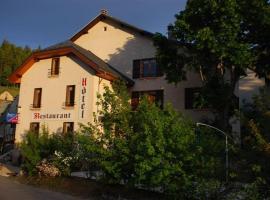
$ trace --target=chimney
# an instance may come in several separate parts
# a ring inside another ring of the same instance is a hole
[[[172,24],[170,24],[170,26],[169,24],[167,28],[168,32],[168,39],[171,40],[175,40],[175,38],[173,34],[173,28],[174,28]]]
[[[101,9],[100,13],[106,15],[108,15],[108,10],[104,9]]]

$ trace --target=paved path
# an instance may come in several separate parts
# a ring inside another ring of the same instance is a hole
[[[61,193],[49,191],[49,190],[38,188],[26,185],[24,185],[9,179],[5,177],[0,177],[0,200],[82,200],[81,198],[75,197]]]

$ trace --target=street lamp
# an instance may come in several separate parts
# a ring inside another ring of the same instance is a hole
[[[197,128],[199,126],[205,126],[213,129],[217,131],[223,135],[224,137],[225,135],[225,146],[226,162],[225,160],[226,164],[226,182],[228,182],[228,175],[229,165],[228,150],[228,139],[229,137],[232,141],[233,139],[223,131],[213,126],[206,124],[198,122],[196,124]]]

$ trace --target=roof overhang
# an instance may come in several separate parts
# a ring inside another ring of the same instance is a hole
[[[95,75],[99,77],[103,78],[107,80],[112,81],[117,79],[117,77],[111,73],[105,71],[99,68],[99,67],[96,63],[91,60],[74,48],[70,47],[64,47],[62,48],[50,50],[44,50],[32,53],[23,63],[23,64],[16,69],[8,78],[8,80],[12,83],[19,83],[21,82],[21,78],[26,71],[32,67],[34,63],[38,62],[39,60],[69,55],[74,55],[82,61],[82,62],[86,64],[95,71]]]
[[[122,21],[118,19],[103,13],[101,13],[95,18],[91,21],[79,31],[69,39],[73,42],[77,40],[78,38],[84,34],[87,34],[89,29],[90,29],[98,23],[98,22],[106,19],[114,22],[120,25],[121,27],[130,29],[131,30],[139,33],[142,35],[152,38],[154,35],[154,34],[150,32],[139,28],[127,23]]]

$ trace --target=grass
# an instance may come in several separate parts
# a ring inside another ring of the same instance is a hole
[[[89,198],[98,200],[101,199],[122,199],[131,200],[135,199],[146,200],[152,200],[167,199],[163,195],[153,192],[137,189],[129,188],[125,186],[119,185],[110,185],[97,182],[93,180],[78,178],[68,178],[60,177],[56,178],[44,177],[32,177],[21,176],[17,177],[11,177],[21,183],[43,188],[55,191],[60,192],[66,193],[71,195],[85,198]]]

